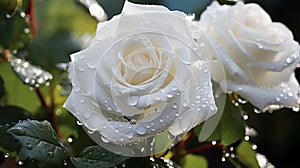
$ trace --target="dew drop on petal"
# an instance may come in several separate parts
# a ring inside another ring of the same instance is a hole
[[[299,112],[299,106],[297,107],[292,107],[292,110],[295,112]]]
[[[79,121],[77,121],[77,125],[81,126],[82,125],[84,124]]]
[[[176,103],[174,103],[172,107],[175,109],[179,108],[178,107],[178,104]]]
[[[175,137],[171,132],[168,132],[168,139],[172,140],[175,139],[176,135]]]
[[[280,97],[276,97],[276,101],[279,102],[281,101],[281,98]]]
[[[131,121],[130,119],[130,124],[133,125],[134,125],[138,122],[134,119],[132,119]]]
[[[137,105],[139,98],[138,96],[130,96],[127,102],[129,106],[133,106]]]
[[[167,93],[166,97],[167,95],[167,99],[168,97],[169,99],[173,98],[173,94],[171,93]]]
[[[259,110],[255,108],[254,108],[254,112],[257,114],[261,114],[263,112]]]
[[[101,140],[105,143],[111,142],[108,140],[108,139],[103,136],[101,136]]]
[[[173,86],[172,88],[172,92],[173,90],[174,92],[178,90],[179,89],[175,86]]]
[[[287,57],[286,59],[286,63],[290,64],[294,62],[294,59],[290,57]]]
[[[132,132],[130,132],[126,134],[127,138],[131,139],[132,137],[133,139],[134,133]]]
[[[142,126],[140,126],[136,129],[136,133],[140,135],[144,135],[146,133],[146,129]]]

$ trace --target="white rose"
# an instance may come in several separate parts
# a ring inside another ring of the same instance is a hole
[[[235,5],[231,6],[227,5],[221,5],[214,1],[202,14],[199,21],[195,21],[195,24],[206,33],[207,39],[214,47],[216,57],[213,59],[218,59],[217,63],[212,65],[212,78],[221,84],[224,90],[229,92],[233,91],[245,98],[258,108],[264,111],[271,108],[292,107],[298,108],[299,98],[299,85],[295,77],[294,71],[299,60],[299,44],[293,40],[293,36],[290,30],[281,23],[272,22],[270,17],[261,7],[256,4],[246,4],[239,2]],[[222,66],[224,66],[226,79],[219,73]]]
[[[217,108],[212,95],[211,80],[207,62],[203,59],[204,55],[199,49],[197,44],[191,36],[187,27],[191,26],[184,13],[176,11],[170,11],[165,7],[153,5],[138,5],[126,1],[121,14],[114,17],[110,20],[99,24],[93,41],[86,49],[71,55],[71,59],[69,71],[71,81],[73,85],[72,91],[64,105],[83,125],[90,133],[92,138],[98,143],[111,151],[130,156],[140,156],[151,155],[161,152],[178,140],[177,136],[182,135],[217,112]]]

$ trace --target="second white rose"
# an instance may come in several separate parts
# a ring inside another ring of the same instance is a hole
[[[297,111],[299,102],[299,84],[295,77],[294,71],[299,60],[299,44],[293,38],[291,31],[285,25],[272,21],[269,15],[257,4],[246,4],[239,2],[235,5],[221,5],[215,0],[202,14],[200,20],[193,23],[206,33],[206,39],[215,47],[211,50],[215,55],[217,60],[212,66],[213,71],[212,76],[215,81],[219,82],[225,91],[229,92],[233,91],[249,101],[255,106],[261,110],[265,111],[285,107],[294,107]],[[226,78],[219,73],[221,67],[225,67]]]

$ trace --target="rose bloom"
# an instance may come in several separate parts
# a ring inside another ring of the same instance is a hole
[[[211,49],[215,56],[213,59],[219,60],[212,64],[212,78],[216,81],[220,83],[222,88],[227,92],[235,92],[249,101],[258,108],[263,111],[287,107],[294,107],[294,110],[298,110],[299,97],[299,84],[295,77],[294,71],[299,60],[299,44],[293,38],[291,31],[281,23],[273,22],[268,14],[257,4],[246,4],[239,2],[232,6],[226,5],[221,5],[215,1],[201,14],[200,21],[194,22],[201,30],[205,32],[207,40],[215,47]],[[219,74],[221,67],[225,69],[225,78]]]
[[[205,53],[201,52],[197,44],[191,36],[188,27],[193,26],[187,18],[187,14],[177,11],[170,11],[163,6],[149,5],[138,5],[125,1],[122,12],[108,21],[99,23],[96,33],[91,43],[87,48],[72,55],[69,70],[70,79],[73,86],[72,91],[64,105],[80,122],[95,141],[107,149],[120,154],[132,156],[141,156],[150,155],[161,152],[179,140],[181,136],[192,128],[216,113],[217,109],[213,97],[209,64],[204,58]]]

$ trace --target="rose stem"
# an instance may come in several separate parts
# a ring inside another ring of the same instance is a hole
[[[191,149],[186,151],[185,154],[192,154],[201,152],[201,151],[215,148],[219,148],[224,149],[224,146],[223,145],[218,143],[219,144],[214,145],[210,144],[205,145],[195,148]]]
[[[30,0],[29,8],[28,8],[27,12],[29,16],[30,20],[31,31],[32,37],[35,37],[36,33],[36,27],[35,12],[35,5],[34,0]]]
[[[49,121],[52,125],[55,131],[60,138],[60,135],[58,131],[58,126],[55,115],[54,108],[55,110],[54,95],[54,91],[52,85],[50,87],[50,92],[51,102],[50,106],[48,106],[39,88],[36,88],[35,90],[41,102],[41,104],[44,108],[46,111],[48,115],[48,119]],[[34,37],[36,36],[37,26],[35,18],[35,2],[34,0],[30,0],[29,7],[27,11],[28,16],[29,15],[31,30],[32,37]]]
[[[58,131],[58,126],[55,115],[54,110],[54,103],[52,102],[53,100],[53,94],[49,95],[51,96],[51,106],[48,106],[48,105],[45,100],[44,96],[43,96],[41,91],[40,88],[35,88],[35,91],[40,101],[42,106],[45,110],[47,113],[48,117],[48,121],[50,122],[58,136],[59,138],[60,136],[60,135]],[[53,92],[51,88],[52,88],[51,86],[50,90],[51,94]]]

